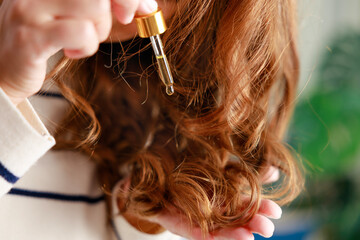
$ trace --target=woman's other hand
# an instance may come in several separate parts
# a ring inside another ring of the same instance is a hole
[[[258,212],[250,221],[246,226],[235,228],[226,229],[222,229],[218,231],[212,233],[207,236],[206,240],[254,240],[254,232],[268,238],[272,236],[274,231],[274,225],[270,219],[280,219],[282,211],[280,207],[274,202],[270,200],[265,199],[261,201],[260,207]],[[151,219],[151,221],[155,222],[162,226],[168,230],[176,234],[186,238],[190,240],[202,240],[202,234],[200,228],[191,228],[186,218],[180,213],[175,210],[171,210],[163,213]]]
[[[258,212],[250,221],[246,226],[228,229],[222,229],[209,235],[206,240],[254,240],[254,233],[261,235],[267,238],[272,237],[275,227],[273,223],[270,219],[278,219],[281,217],[282,211],[279,205],[272,201],[267,199],[262,199]],[[174,209],[173,210],[165,212],[154,218],[152,220],[172,232],[191,240],[202,240],[201,228],[191,228],[185,217]],[[262,182],[265,184],[275,182],[279,179],[280,173],[279,169],[273,166],[269,166],[262,177]]]
[[[263,199],[260,204],[259,210],[246,226],[236,228],[222,229],[208,235],[206,240],[253,240],[255,233],[268,238],[272,236],[275,228],[273,222],[269,219],[278,219],[281,217],[282,211],[279,205],[272,201],[267,199]],[[191,240],[203,240],[201,230],[199,227],[191,228],[187,218],[174,208],[163,212],[155,217],[148,218],[143,222],[147,226],[153,226],[154,223],[159,225],[173,233],[188,239]],[[262,177],[262,181],[265,185],[276,181],[279,179],[279,169],[273,166],[269,166]],[[129,213],[124,213],[123,216],[131,223],[137,222],[132,226],[136,227],[139,223],[138,219]],[[128,188],[130,185],[129,178],[121,181],[118,185],[122,191],[127,192]],[[117,205],[122,205],[120,201]],[[142,225],[141,229],[145,229]]]
[[[0,7],[0,86],[6,93],[15,105],[37,92],[41,87],[45,78],[47,59],[63,48],[65,56],[74,59],[84,58],[93,55],[97,50],[100,43],[108,38],[112,25],[112,13],[124,24],[129,23],[136,12],[149,13],[156,10],[157,4],[152,0],[37,0],[3,0]]]

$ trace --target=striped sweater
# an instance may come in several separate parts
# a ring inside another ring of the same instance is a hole
[[[58,121],[67,109],[67,102],[56,94],[34,96],[15,107],[0,88],[0,239],[13,240],[41,239],[94,240],[120,239],[125,240],[150,240],[154,239],[169,240],[181,239],[168,231],[155,235],[146,234],[137,230],[114,210],[112,224],[108,223],[106,216],[104,196],[96,180],[95,173],[95,167],[88,157],[78,152],[70,151],[50,151],[51,147],[56,143],[51,135]]]

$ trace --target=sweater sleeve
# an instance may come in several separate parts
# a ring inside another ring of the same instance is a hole
[[[49,133],[28,101],[27,99],[21,103],[16,107],[10,100],[0,87],[0,197],[9,191],[19,178],[21,178],[28,169],[43,155],[55,144],[55,140]]]

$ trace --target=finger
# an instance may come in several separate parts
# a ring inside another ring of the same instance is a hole
[[[263,236],[264,237],[268,238],[272,236],[275,228],[273,223],[267,217],[257,214],[250,220],[250,221],[246,226],[246,228],[250,230],[251,232],[256,233]]]
[[[97,32],[99,41],[102,42],[106,40],[110,34],[110,33],[112,26],[112,18],[111,14],[107,14],[109,15],[105,15],[101,18],[96,21],[98,22],[95,22],[95,28]]]
[[[153,12],[156,11],[158,6],[156,1],[154,0],[135,0],[131,1],[123,0],[113,0],[112,5],[112,7],[114,14],[120,23],[124,24],[128,24],[132,21],[134,17],[137,12],[140,14],[148,14]]]
[[[158,5],[156,1],[154,0],[146,0],[144,1],[140,1],[139,6],[137,10],[136,14],[142,15],[143,14],[148,14],[154,12],[158,9]]]
[[[219,230],[216,234],[213,234],[214,238],[214,240],[222,240],[226,239],[237,240],[253,240],[254,238],[254,236],[248,229],[240,227],[241,228],[231,229],[223,229]]]
[[[111,30],[112,20],[110,4],[110,0],[55,0],[49,1],[39,0],[35,2],[28,0],[23,0],[21,1],[14,1],[12,8],[12,17],[18,21],[26,21],[27,24],[31,26],[39,26],[61,19],[70,18],[79,19],[81,18],[93,21],[100,41],[106,40]]]
[[[125,24],[129,24],[133,19],[135,15],[136,9],[137,9],[139,4],[139,0],[134,0],[130,1],[126,0],[113,0],[112,5],[112,10],[115,16],[120,23]]]
[[[66,18],[71,17],[84,18],[94,20],[98,19],[100,15],[101,16],[107,15],[111,15],[111,7],[110,0],[51,0],[53,1],[45,0],[39,0],[35,3],[31,0],[24,0],[20,1],[17,1],[19,6],[16,8],[20,10],[20,15],[25,16],[28,21],[31,22],[41,23],[52,20],[55,18]],[[36,4],[36,7],[33,6]]]
[[[260,204],[259,211],[258,209],[258,214],[264,215],[265,216],[269,218],[276,219],[280,219],[282,214],[282,211],[280,206],[273,201],[267,199],[263,199]]]
[[[202,235],[201,230],[199,227],[191,227],[191,226],[187,219],[179,212],[175,210],[170,212],[169,211],[165,211],[157,216],[151,218],[150,221],[160,224],[163,227],[173,233],[182,237],[193,240],[200,240],[202,239]]]
[[[51,22],[43,26],[43,30],[48,34],[41,34],[44,38],[44,42],[43,47],[51,51],[57,51],[63,48],[65,55],[71,58],[80,58],[90,56],[94,54],[97,50],[99,45],[99,41],[97,32],[94,25],[91,21],[87,20],[65,19],[61,19],[56,21]]]
[[[273,166],[269,166],[266,172],[262,177],[262,182],[265,184],[267,184],[275,182],[280,179],[280,172],[278,168]]]

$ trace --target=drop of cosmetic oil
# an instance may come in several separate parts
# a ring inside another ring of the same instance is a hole
[[[168,86],[166,86],[166,92],[169,96],[170,95],[174,94],[174,89],[172,85]]]

